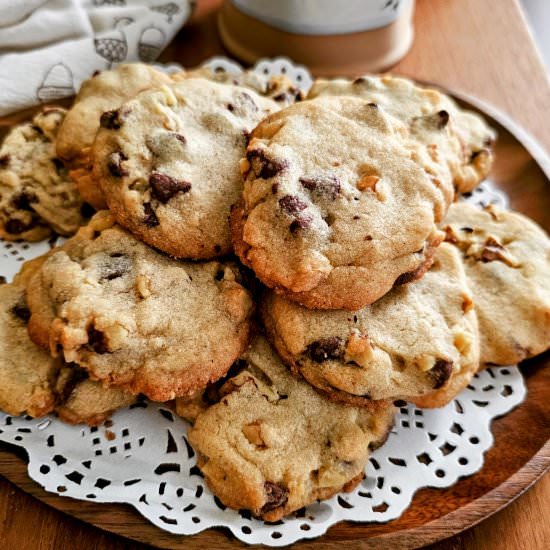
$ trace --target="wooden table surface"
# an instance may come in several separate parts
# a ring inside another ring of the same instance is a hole
[[[415,19],[416,38],[412,50],[393,70],[399,73],[473,95],[493,105],[508,115],[536,138],[546,151],[550,151],[550,126],[547,121],[550,110],[550,81],[529,32],[517,0],[417,0]],[[125,548],[139,549],[145,546],[106,533],[54,510],[34,499],[4,479],[0,478],[0,538],[2,549],[39,549],[119,550]],[[447,548],[485,550],[524,549],[535,550],[547,548],[550,540],[550,523],[547,518],[550,501],[550,475],[546,474],[535,486],[511,505],[475,527],[447,541],[431,546],[433,550]],[[215,29],[215,13],[220,0],[200,0],[192,21],[178,35],[161,56],[161,61],[177,61],[188,67],[196,65],[210,56],[224,54]]]

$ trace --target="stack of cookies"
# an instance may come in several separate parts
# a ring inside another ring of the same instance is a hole
[[[0,408],[8,413],[38,416],[55,411],[65,422],[98,424],[113,411],[144,397],[157,401],[173,401],[177,412],[193,424],[188,433],[207,483],[224,504],[273,522],[311,502],[354,487],[361,481],[369,453],[385,441],[393,422],[395,400],[407,400],[423,407],[440,407],[450,402],[483,366],[513,364],[550,348],[550,239],[536,224],[519,214],[490,207],[483,210],[455,200],[478,185],[492,167],[494,133],[478,115],[462,110],[446,95],[391,76],[315,82],[306,100],[286,77],[230,76],[202,69],[168,76],[146,65],[124,65],[86,80],[70,111],[46,108],[29,123],[13,129],[0,150],[0,233],[4,239],[40,240],[56,232],[74,237],[24,266],[12,283],[1,286],[0,329],[5,345],[0,353]],[[92,208],[98,212],[85,224]]]

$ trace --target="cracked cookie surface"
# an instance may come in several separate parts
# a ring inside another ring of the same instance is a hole
[[[202,67],[198,69],[187,71],[182,78],[204,78],[221,83],[249,88],[261,95],[273,100],[283,107],[304,99],[305,95],[289,78],[282,74],[276,75],[267,75],[259,73],[254,70],[245,70],[240,73],[233,74],[221,71],[217,72],[207,67]]]
[[[250,294],[238,281],[239,274],[236,267],[218,262],[197,263],[177,261],[155,251],[115,224],[112,214],[104,210],[94,216],[89,224],[63,245],[50,253],[41,268],[32,276],[28,291],[28,303],[32,314],[29,324],[29,333],[35,343],[49,348],[54,355],[62,354],[67,362],[74,362],[89,371],[91,376],[107,385],[120,386],[135,394],[142,393],[154,400],[165,401],[178,396],[192,394],[223,375],[248,343],[253,306]]]
[[[250,510],[253,514],[267,521],[274,521],[319,499],[325,499],[342,490],[352,490],[362,479],[370,451],[383,443],[393,423],[394,407],[390,402],[374,404],[371,409],[346,406],[328,401],[306,383],[293,377],[264,338],[259,336],[242,358],[242,371],[227,381],[220,389],[220,401],[199,414],[188,434],[189,440],[199,454],[198,463],[210,487],[223,503],[233,508]]]
[[[99,72],[83,82],[72,107],[69,111],[60,129],[57,142],[57,153],[67,164],[71,171],[70,176],[77,185],[83,198],[98,210],[106,207],[105,199],[97,182],[93,179],[90,154],[92,145],[100,125],[100,117],[103,112],[118,108],[123,103],[144,90],[171,83],[171,77],[149,65],[135,63],[118,65],[115,69]]]
[[[447,235],[446,240],[455,245],[462,255],[469,286],[472,290],[479,323],[482,363],[513,364],[543,352],[550,347],[550,238],[535,222],[518,213],[507,211],[491,206],[484,210],[465,203],[455,203],[450,209],[442,225]]]
[[[250,266],[263,283],[291,299],[313,308],[334,309],[357,309],[375,301],[397,284],[405,283],[421,276],[429,266],[435,249],[443,238],[435,223],[442,219],[452,198],[452,185],[442,186],[410,158],[410,152],[402,144],[402,128],[376,106],[356,98],[326,97],[295,104],[267,118],[254,130],[241,166],[245,182],[242,200],[232,209],[231,226],[235,250],[245,265]]]
[[[381,76],[365,75],[354,80],[342,79],[327,80],[321,79],[316,80],[309,92],[308,98],[327,96],[356,96],[377,104],[388,113],[405,124],[411,141],[409,145],[414,150],[417,161],[436,173],[440,179],[450,177],[459,193],[469,192],[489,174],[493,161],[492,145],[496,137],[496,132],[490,128],[480,115],[459,107],[453,99],[438,90],[422,87],[407,79],[389,75]]]
[[[102,421],[110,415],[112,411],[130,404],[135,400],[134,396],[117,388],[103,388],[100,383],[89,380],[86,373],[74,366],[65,364],[61,358],[52,358],[47,351],[37,346],[30,340],[27,330],[27,324],[30,314],[26,301],[25,285],[29,273],[20,273],[14,283],[0,286],[0,338],[3,343],[0,352],[0,410],[13,415],[27,414],[33,417],[39,417],[55,411],[64,420],[71,423],[86,423],[94,425]],[[34,260],[33,270],[44,260]]]
[[[458,252],[450,244],[442,243],[436,252],[434,264],[421,280],[394,289],[375,303],[355,312],[309,310],[271,292],[265,294],[260,310],[269,337],[284,360],[293,370],[332,399],[359,405],[380,399],[408,399],[419,403],[435,391],[449,387],[452,379],[461,379],[460,384],[452,384],[458,390],[465,386],[476,371],[479,363],[479,344],[477,322],[472,299]]]
[[[226,254],[233,250],[227,220],[231,206],[240,196],[243,186],[238,164],[244,154],[249,132],[269,113],[280,109],[277,103],[256,94],[248,88],[222,84],[199,78],[190,78],[157,90],[142,93],[116,110],[102,115],[102,125],[93,147],[95,177],[100,183],[108,203],[118,222],[147,243],[173,256],[181,258],[206,259]]]
[[[31,121],[14,127],[4,140],[0,149],[0,237],[9,240],[21,240],[36,241],[44,239],[54,232],[67,236],[73,234],[84,221],[82,213],[82,200],[63,163],[56,155],[55,143],[59,128],[66,112],[63,108],[48,107],[36,114]]]

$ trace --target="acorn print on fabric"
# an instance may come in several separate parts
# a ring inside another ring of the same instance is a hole
[[[383,5],[382,10],[382,11],[387,10],[392,10],[396,11],[399,7],[400,3],[400,0],[387,0],[387,2]]]
[[[139,58],[144,62],[151,62],[155,60],[161,52],[165,42],[165,35],[161,30],[155,27],[146,27],[142,33],[138,45]]]
[[[135,19],[131,17],[125,16],[123,16],[115,19],[115,23],[114,28],[116,29],[120,29],[135,22]]]
[[[73,81],[73,75],[68,66],[63,63],[59,63],[49,68],[46,72],[44,78],[37,91],[37,97],[42,102],[46,102],[76,94]]]
[[[110,5],[117,6],[122,6],[126,5],[126,0],[93,0],[94,5],[97,6],[106,6]]]
[[[125,36],[123,32],[119,30],[119,31],[112,35],[94,39],[94,44],[96,52],[102,57],[108,61],[108,68],[109,70],[114,62],[122,62],[126,57],[128,50],[128,48]]]
[[[180,12],[180,6],[173,2],[164,4],[150,7],[150,10],[163,14],[167,16],[167,23],[171,23],[173,19],[173,16]]]

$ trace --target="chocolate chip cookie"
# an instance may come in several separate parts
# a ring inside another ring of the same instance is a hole
[[[75,365],[70,365],[62,370],[57,382],[57,391],[60,398],[55,411],[62,421],[72,424],[85,423],[92,426],[100,424],[110,417],[115,411],[132,405],[136,400],[136,396],[118,387],[105,387],[99,382],[90,380],[86,372]]]
[[[227,220],[231,206],[241,196],[242,184],[238,163],[244,154],[249,132],[270,112],[278,110],[278,104],[240,86],[230,86],[198,78],[191,78],[157,90],[144,92],[118,109],[102,115],[101,127],[93,147],[94,175],[100,183],[108,203],[118,222],[147,243],[173,256],[181,258],[206,259],[230,253],[232,249]]]
[[[253,132],[241,168],[245,182],[242,200],[232,209],[231,226],[235,250],[245,265],[250,266],[263,283],[289,298],[311,308],[355,310],[375,301],[397,284],[402,284],[420,277],[430,265],[435,249],[443,238],[435,223],[443,217],[453,196],[452,185],[445,186],[410,159],[410,151],[402,145],[402,128],[373,103],[350,97],[324,97],[295,104],[267,118]]]
[[[443,243],[437,250],[433,266],[419,281],[395,288],[380,300],[356,312],[309,310],[269,291],[265,296],[261,308],[261,315],[269,337],[284,360],[293,370],[332,399],[357,405],[368,404],[373,400],[386,399],[417,399],[449,385],[456,376],[463,377],[462,387],[466,385],[479,364],[479,343],[477,323],[472,296],[467,284],[459,253],[451,244]]]
[[[2,345],[0,349],[0,409],[8,414],[17,415],[26,413],[34,417],[41,416],[54,410],[55,396],[50,381],[54,380],[61,366],[61,362],[50,357],[48,353],[31,342],[27,333],[27,324],[30,314],[26,304],[24,287],[11,284],[0,285],[0,329]]]
[[[462,255],[469,285],[472,290],[479,323],[482,362],[502,365],[513,364],[543,352],[550,347],[550,240],[547,234],[535,223],[519,213],[506,211],[493,206],[483,210],[466,203],[457,203],[452,206],[443,224],[447,242],[454,244]]]
[[[37,344],[48,347],[53,355],[63,355],[66,362],[75,362],[104,384],[122,387],[135,394],[142,393],[155,401],[164,401],[196,392],[224,374],[248,344],[253,306],[250,294],[238,281],[239,275],[237,268],[227,263],[212,262],[202,263],[181,262],[156,252],[116,224],[111,212],[103,211],[95,215],[90,222],[62,246],[51,253],[29,282],[28,301],[32,314],[29,324],[29,335]]]
[[[36,241],[46,238],[53,232],[63,235],[72,235],[84,221],[81,198],[74,184],[70,179],[64,164],[56,155],[55,142],[59,127],[66,113],[63,108],[50,107],[42,110],[29,122],[14,127],[6,137],[0,148],[0,237],[9,240],[21,240]]]
[[[100,188],[93,178],[90,155],[90,150],[99,126],[102,113],[118,108],[123,103],[140,92],[172,81],[171,77],[149,65],[135,63],[120,65],[114,69],[100,72],[83,82],[73,105],[60,129],[57,142],[57,153],[70,169],[70,176],[77,184],[83,198],[97,210],[106,208],[106,203]]]
[[[281,106],[286,106],[301,100],[305,99],[305,93],[298,88],[288,77],[282,74],[278,75],[267,75],[251,70],[245,70],[240,73],[234,74],[222,71],[218,72],[207,67],[200,67],[202,68],[188,71],[181,78],[204,78],[221,83],[246,87],[255,91],[256,93],[274,100]]]
[[[104,420],[116,409],[129,405],[135,400],[134,396],[117,388],[103,388],[100,383],[89,380],[87,374],[75,366],[67,365],[59,358],[53,358],[43,349],[37,346],[28,338],[27,325],[30,313],[26,303],[24,282],[20,276],[14,284],[7,284],[0,286],[0,338],[3,344],[0,350],[0,410],[13,415],[27,414],[33,417],[39,417],[56,411],[62,419],[71,423],[86,423],[94,425]]]
[[[222,502],[231,508],[248,510],[265,521],[274,521],[319,499],[326,499],[340,491],[350,491],[363,479],[365,467],[370,451],[383,443],[393,423],[394,409],[391,403],[378,403],[370,409],[352,407],[331,402],[323,398],[306,383],[293,377],[263,337],[259,337],[242,358],[242,371],[228,380],[221,390],[221,400],[197,416],[194,426],[188,432],[189,441],[198,452],[198,464],[209,486]]]
[[[495,131],[488,126],[481,116],[468,110],[462,109],[448,96],[437,90],[419,86],[407,79],[387,75],[360,77],[354,80],[340,79],[331,80],[317,79],[308,94],[308,99],[323,96],[357,96],[374,103],[405,124],[408,129],[411,149],[416,160],[443,179],[448,171],[457,190],[462,193],[470,191],[488,175],[493,161],[492,145],[496,137]]]

